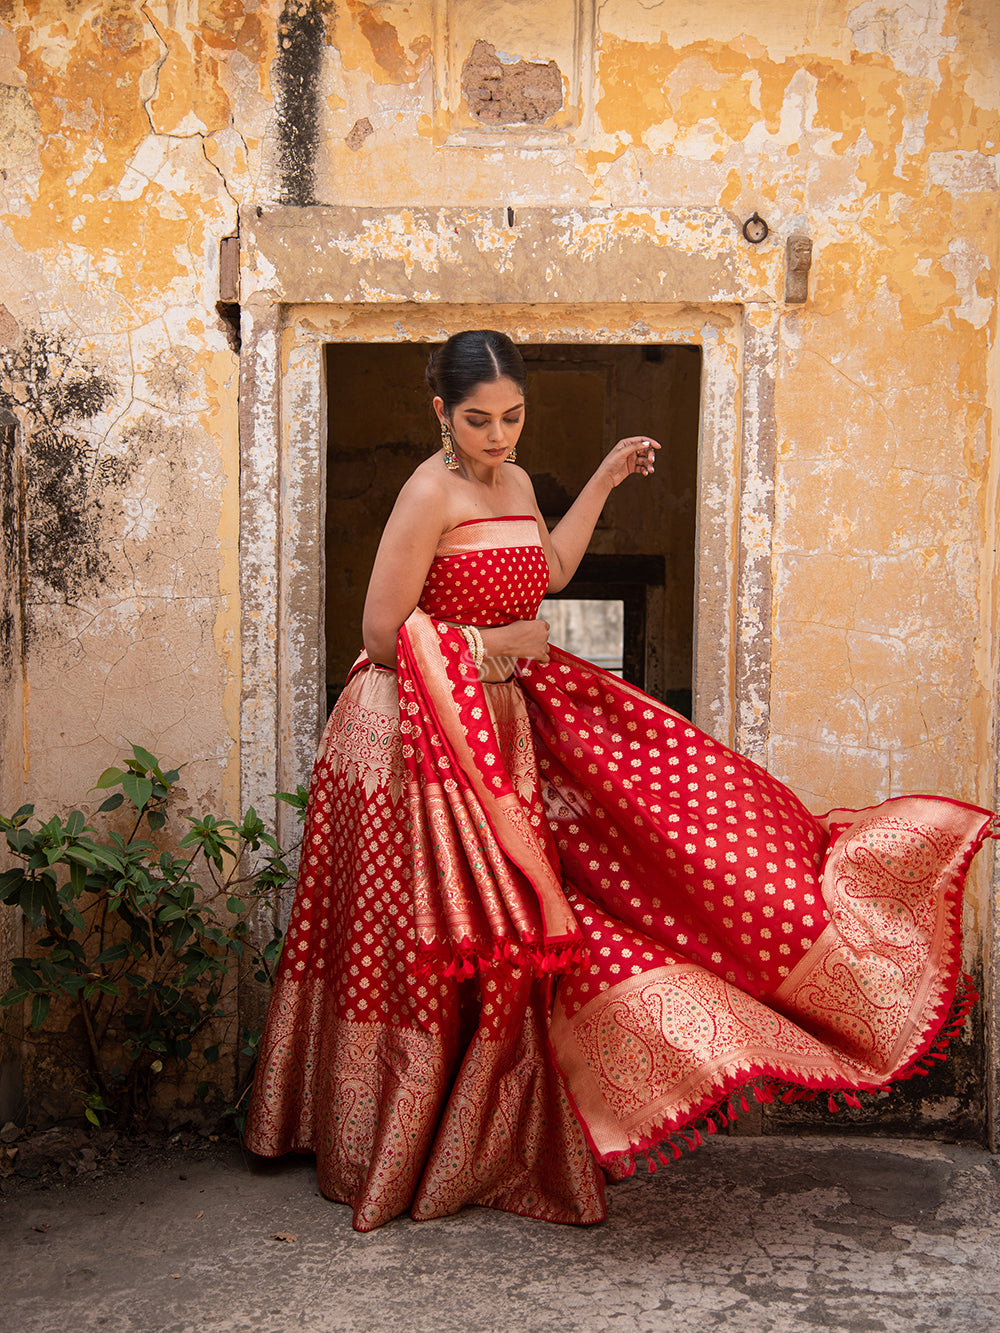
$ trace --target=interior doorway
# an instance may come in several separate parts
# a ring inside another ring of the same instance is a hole
[[[647,433],[662,443],[655,479],[627,483],[612,493],[576,578],[560,597],[565,603],[553,617],[555,642],[563,632],[574,641],[563,646],[604,665],[616,631],[621,639],[621,674],[687,715],[691,715],[694,660],[694,620],[702,352],[699,346],[664,343],[522,343],[528,375],[526,422],[518,457],[532,476],[542,513],[550,527],[557,523],[610,444],[625,435]],[[339,342],[325,344],[327,400],[326,615],[327,706],[338,696],[361,645],[361,617],[368,577],[383,526],[398,491],[417,464],[437,447],[438,432],[424,376],[429,343]]]

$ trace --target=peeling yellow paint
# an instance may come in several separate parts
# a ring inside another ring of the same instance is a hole
[[[217,80],[204,78],[205,73],[217,75],[217,63],[202,50],[198,51],[185,44],[185,34],[161,28],[151,13],[150,19],[166,49],[166,55],[158,70],[156,91],[149,104],[152,120],[160,133],[177,134],[203,132],[210,126],[224,123],[228,109]]]
[[[412,82],[417,79],[430,49],[430,39],[427,33],[416,33],[408,43],[409,55],[400,40],[400,29],[379,14],[378,9],[362,0],[340,0],[336,7],[333,28],[333,38],[339,50],[345,69],[362,69],[377,83],[394,84]],[[396,11],[401,24],[411,17]]]

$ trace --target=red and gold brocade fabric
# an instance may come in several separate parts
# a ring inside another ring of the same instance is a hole
[[[817,819],[779,782],[641,692],[556,651],[549,669],[523,679],[543,781],[543,792],[570,897],[588,945],[589,961],[560,979],[550,1028],[553,1046],[594,1152],[602,1162],[629,1165],[630,1155],[715,1130],[717,1108],[733,1108],[751,1085],[758,1100],[842,1091],[848,1100],[914,1072],[948,1025],[963,1015],[975,997],[960,970],[961,889],[971,858],[990,830],[990,812],[940,798],[904,797],[865,811],[838,811]]]
[[[964,871],[989,829],[989,813],[945,799],[909,797],[817,819],[775,779],[637,689],[564,653],[503,684],[482,684],[451,621],[489,626],[535,615],[548,575],[533,518],[466,523],[443,536],[419,606],[399,636],[399,674],[366,664],[355,672],[329,720],[314,770],[298,889],[264,1036],[247,1129],[247,1146],[261,1154],[314,1150],[323,1193],[352,1203],[355,1227],[367,1231],[405,1210],[425,1219],[477,1203],[551,1220],[591,1223],[604,1215],[603,1178],[630,1171],[634,1156],[668,1140],[694,1142],[751,1085],[759,1099],[878,1088],[915,1070],[962,1008],[959,923]]]

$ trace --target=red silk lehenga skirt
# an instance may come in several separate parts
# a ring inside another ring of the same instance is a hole
[[[355,1228],[369,1231],[405,1211],[424,1220],[476,1203],[552,1221],[590,1223],[605,1216],[604,1183],[633,1171],[636,1157],[695,1144],[746,1099],[830,1095],[848,1101],[913,1073],[942,1048],[975,997],[960,967],[961,890],[970,860],[992,829],[990,812],[947,799],[904,796],[863,811],[838,810],[818,819],[781,783],[636,688],[559,650],[501,685],[480,682],[456,623],[491,625],[534,616],[549,578],[534,518],[513,517],[464,523],[443,536],[418,608],[399,634],[397,672],[361,662],[327,723],[314,769],[297,892],[264,1033],[247,1124],[246,1145],[260,1155],[315,1152],[322,1193],[352,1205]]]

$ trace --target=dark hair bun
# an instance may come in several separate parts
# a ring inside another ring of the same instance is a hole
[[[473,330],[456,333],[431,354],[426,371],[427,382],[433,394],[443,400],[445,412],[449,415],[458,404],[470,397],[478,384],[491,383],[502,378],[510,378],[524,393],[526,376],[523,360],[515,344],[503,333],[492,330]]]

